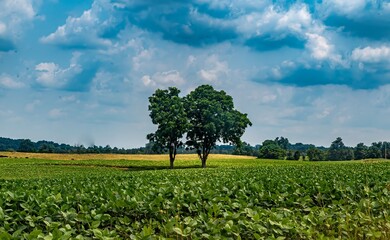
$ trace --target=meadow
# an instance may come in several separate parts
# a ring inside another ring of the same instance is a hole
[[[372,160],[341,162],[315,162],[262,160],[248,157],[221,155],[212,155],[208,161],[208,169],[202,169],[196,155],[179,155],[174,170],[169,170],[168,156],[162,155],[77,155],[1,153],[5,157],[0,159],[0,239],[336,239],[390,239],[390,162],[383,160]]]

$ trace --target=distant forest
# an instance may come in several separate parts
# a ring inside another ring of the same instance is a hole
[[[315,161],[331,160],[335,161],[340,160],[355,160],[371,158],[385,158],[390,159],[390,142],[375,142],[368,146],[361,143],[354,147],[345,146],[340,137],[331,143],[330,147],[316,146],[312,144],[295,143],[295,144],[290,143],[288,139],[283,137],[278,137],[273,140],[266,140],[261,144],[254,146],[244,142],[240,146],[226,145],[218,145],[210,152],[216,154],[226,154],[255,156],[266,159],[308,160]],[[118,154],[160,154],[165,152],[153,146],[153,143],[147,143],[144,147],[127,149],[108,146],[92,146],[86,147],[82,145],[76,145],[72,146],[68,144],[61,144],[50,141],[42,141],[34,142],[29,139],[13,139],[0,137],[0,151],[34,152],[41,153],[73,153],[80,154],[95,153]],[[178,154],[184,154],[197,153],[192,149],[182,147],[178,149]]]
[[[79,153],[77,154],[95,153],[130,154],[158,154],[163,153],[161,150],[154,148],[152,143],[147,143],[144,147],[127,149],[123,148],[112,147],[108,145],[106,146],[92,146],[86,147],[82,145],[77,145],[61,144],[51,141],[41,140],[43,141],[34,142],[29,139],[13,139],[0,137],[0,151],[34,152],[41,153]],[[215,154],[229,154],[242,155],[257,156],[261,145],[252,146],[244,142],[241,147],[237,148],[236,146],[228,145],[217,145],[211,152]],[[289,148],[293,150],[303,151],[304,152],[315,145],[310,144],[295,143],[297,144],[290,144]],[[179,154],[184,154],[195,153],[195,150],[182,147],[178,151]]]

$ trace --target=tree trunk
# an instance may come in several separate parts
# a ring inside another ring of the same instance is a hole
[[[170,169],[173,169],[174,167],[174,159],[171,158],[170,161]]]
[[[170,165],[170,169],[173,169],[174,167],[174,162],[176,154],[176,152],[174,148],[174,147],[171,146],[169,149]]]
[[[206,168],[206,158],[202,158],[202,168]]]

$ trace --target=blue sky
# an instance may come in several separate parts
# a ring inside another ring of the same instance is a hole
[[[389,140],[390,94],[390,2],[366,0],[279,1],[255,0],[166,0],[162,1],[142,0],[63,0],[1,0],[0,5],[0,100],[0,136],[14,138],[44,139],[73,144],[137,147],[146,144],[146,134],[155,130],[147,112],[148,98],[157,88],[179,87],[185,95],[201,84],[210,84],[233,95],[237,109],[248,114],[253,123],[242,139],[254,145],[279,136],[288,137],[291,142],[301,142],[327,146],[337,137],[342,137],[347,145]]]

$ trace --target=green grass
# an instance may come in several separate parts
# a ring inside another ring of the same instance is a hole
[[[307,162],[261,160],[250,158],[236,158],[218,156],[210,159],[207,169],[201,169],[199,160],[186,159],[175,163],[177,170],[167,170],[168,160],[57,160],[21,158],[0,159],[0,234],[0,239],[186,239],[335,239],[390,239],[390,162],[384,161],[322,162],[317,163]]]

